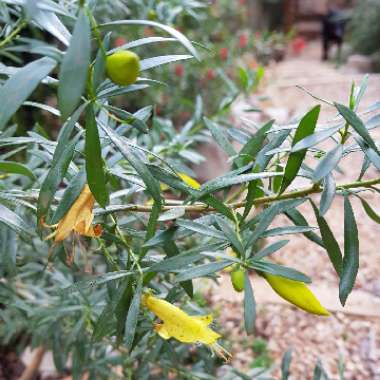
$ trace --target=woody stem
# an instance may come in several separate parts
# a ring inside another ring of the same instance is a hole
[[[297,190],[287,192],[280,195],[274,195],[261,197],[257,198],[253,201],[253,205],[257,206],[259,205],[268,204],[287,199],[293,199],[313,194],[322,192],[323,188],[318,184],[313,184],[313,185]],[[166,211],[178,208],[182,208],[187,212],[213,212],[217,210],[204,204],[195,204],[189,205],[181,204],[179,205],[164,205],[161,209],[161,211]],[[350,182],[337,185],[337,189],[344,190],[359,188],[369,188],[380,183],[380,178],[370,180]],[[152,205],[131,204],[131,205],[120,206],[120,208],[114,207],[110,211],[105,210],[105,213],[117,211],[148,212],[152,211]],[[246,206],[246,201],[238,201],[240,202],[228,203],[225,205],[231,209],[238,209]]]

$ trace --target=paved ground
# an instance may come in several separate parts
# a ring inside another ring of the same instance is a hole
[[[380,255],[378,241],[380,228],[366,216],[359,203],[353,200],[360,236],[361,265],[356,287],[356,292],[350,301],[346,312],[342,312],[336,302],[338,295],[336,275],[327,260],[325,252],[316,245],[311,245],[304,237],[292,236],[291,241],[279,254],[274,255],[275,261],[300,269],[312,277],[316,292],[334,314],[328,318],[318,318],[284,305],[273,296],[271,290],[253,279],[253,284],[258,295],[259,311],[257,322],[257,335],[268,339],[270,352],[274,356],[276,364],[279,364],[281,354],[290,346],[294,347],[293,380],[304,380],[312,378],[312,370],[318,358],[322,359],[326,368],[332,379],[338,379],[337,365],[340,355],[344,358],[346,369],[346,380],[380,380]],[[348,97],[352,80],[359,84],[363,75],[348,67],[336,68],[332,63],[323,63],[319,61],[319,45],[311,44],[302,56],[288,59],[268,70],[266,74],[267,85],[263,94],[268,98],[260,103],[267,116],[274,117],[280,122],[286,122],[298,112],[302,114],[318,102],[294,86],[301,85],[319,97],[347,104]],[[229,314],[221,313],[222,323],[228,325],[241,342],[247,340],[241,329],[241,303],[228,283],[228,278],[222,278],[223,287],[209,296],[219,305],[228,304],[223,310],[231,310]],[[326,216],[340,243],[343,248],[343,203],[341,198],[337,198]],[[360,157],[351,157],[342,161],[341,168],[342,172],[335,176],[338,183],[356,179],[362,163]],[[380,75],[371,75],[368,90],[362,102],[362,109],[380,100]],[[251,348],[236,355],[236,364],[248,366],[253,357]],[[336,111],[332,108],[322,105],[322,120],[327,120],[335,115]],[[369,193],[365,198],[380,211],[379,195]],[[308,205],[300,208],[311,224],[315,225],[313,214]],[[368,177],[376,178],[380,175],[374,168],[368,172]],[[275,225],[287,224],[286,218],[277,218]],[[239,104],[237,110],[246,108],[245,104]],[[236,353],[241,349],[241,345],[236,347]],[[315,167],[315,162],[310,162],[311,166]],[[319,202],[319,195],[314,199]]]

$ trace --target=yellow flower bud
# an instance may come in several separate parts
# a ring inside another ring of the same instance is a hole
[[[321,305],[319,301],[307,286],[302,282],[296,281],[273,275],[266,273],[262,274],[272,288],[278,295],[294,305],[300,308],[309,313],[318,315],[327,316],[331,314]]]
[[[118,85],[125,86],[132,84],[137,80],[138,75],[140,71],[140,61],[138,55],[130,51],[126,50],[127,51],[118,51],[106,57],[106,71],[107,75],[111,81]]]

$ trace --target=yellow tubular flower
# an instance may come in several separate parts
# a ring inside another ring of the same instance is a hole
[[[99,236],[102,232],[101,226],[97,225],[93,226],[92,223],[94,217],[93,212],[93,208],[95,200],[87,183],[83,188],[79,196],[65,215],[60,221],[56,227],[57,227],[56,231],[47,237],[47,239],[51,238],[55,235],[55,242],[60,242],[69,236],[72,231],[84,236],[94,237]]]
[[[221,336],[210,328],[208,326],[212,323],[213,319],[211,315],[199,316],[191,316],[179,308],[168,302],[162,299],[155,297],[150,294],[144,294],[142,298],[142,304],[164,322],[155,325],[154,330],[164,339],[174,338],[183,343],[201,343],[208,346],[226,361],[230,359],[231,355],[221,346],[216,342]]]
[[[191,187],[195,189],[199,189],[201,186],[196,180],[184,173],[178,173],[178,175],[182,180],[184,182]]]
[[[177,174],[182,180],[185,183],[189,186],[195,189],[199,189],[201,186],[198,181],[197,181],[191,177],[184,173],[177,173]],[[169,190],[170,187],[167,185],[163,183],[161,183],[160,186],[161,191],[165,191]]]
[[[265,273],[263,275],[274,291],[280,296],[289,302],[298,307],[309,313],[324,316],[329,316],[330,314],[320,303],[319,301],[311,291],[304,283]]]

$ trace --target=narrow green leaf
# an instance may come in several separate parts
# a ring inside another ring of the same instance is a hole
[[[75,201],[79,196],[87,180],[85,170],[81,170],[77,175],[73,177],[65,191],[62,198],[59,203],[58,206],[53,215],[50,223],[55,224],[59,222],[64,216],[70,208]]]
[[[148,192],[157,203],[161,203],[161,197],[160,186],[158,182],[152,175],[148,168],[142,160],[130,149],[128,145],[123,142],[121,137],[111,129],[103,125],[102,127],[113,143],[119,150],[121,153],[141,177],[145,184]]]
[[[367,73],[363,78],[360,85],[359,90],[356,95],[355,100],[355,104],[354,111],[358,111],[357,110],[361,101],[368,86],[369,75]]]
[[[369,204],[368,202],[361,198],[360,198],[362,205],[365,211],[369,218],[370,218],[375,222],[379,224],[380,224],[380,215],[377,214]]]
[[[286,245],[289,241],[290,240],[280,240],[280,241],[273,243],[265,247],[265,248],[254,254],[253,258],[256,260],[259,260],[270,255],[275,252],[279,250]]]
[[[159,202],[154,202],[150,215],[144,240],[146,242],[150,240],[155,235],[156,227],[161,210],[161,203]],[[142,247],[141,256],[142,258],[146,254],[149,248],[147,247]]]
[[[0,171],[2,172],[14,174],[19,174],[28,177],[34,181],[35,177],[32,171],[26,166],[22,164],[17,162],[7,161],[0,161]]]
[[[68,294],[83,290],[87,288],[91,288],[108,283],[108,282],[113,281],[136,274],[136,272],[134,271],[121,270],[119,271],[111,272],[101,275],[96,276],[92,276],[88,279],[79,281],[71,285],[64,288],[59,289],[58,293],[62,296],[68,295]]]
[[[302,150],[307,149],[313,146],[314,146],[330,137],[336,133],[341,129],[341,126],[336,126],[311,134],[312,135],[306,137],[300,141],[298,142],[292,147],[291,152],[296,152]]]
[[[177,271],[182,269],[188,265],[196,261],[200,260],[203,256],[197,252],[190,254],[186,252],[177,256],[167,258],[157,263],[152,265],[149,270],[153,272],[166,272]]]
[[[105,107],[118,117],[123,123],[132,125],[139,129],[140,131],[144,133],[148,133],[149,130],[147,126],[143,120],[139,118],[134,114],[132,114],[120,108],[108,105],[105,105]],[[144,108],[149,110],[151,107],[149,106],[145,107],[141,110],[139,111],[144,111]]]
[[[335,271],[337,272],[338,276],[341,276],[342,270],[343,260],[341,251],[339,245],[334,236],[326,220],[320,213],[318,209],[315,204],[311,202],[317,221],[321,234],[324,246],[327,252],[331,262],[334,267]]]
[[[163,56],[157,56],[150,58],[145,59],[140,61],[140,70],[141,72],[166,64],[182,60],[186,60],[192,58],[194,58],[190,55],[165,55]]]
[[[5,126],[12,116],[35,89],[40,82],[53,70],[56,65],[56,61],[47,57],[45,57],[32,62],[17,70],[0,88],[0,131],[4,129]]]
[[[335,106],[339,112],[343,117],[349,125],[351,125],[354,129],[363,139],[368,145],[371,148],[378,154],[380,154],[376,145],[369,133],[365,125],[361,119],[352,110],[345,106],[335,102]]]
[[[104,49],[99,48],[96,57],[95,62],[93,67],[92,78],[93,89],[96,91],[96,90],[100,84],[105,78],[106,55],[105,54],[103,50]],[[103,40],[103,46],[105,50],[108,50],[110,43],[110,41],[111,33],[107,33]]]
[[[264,238],[276,236],[280,236],[290,234],[302,233],[304,234],[309,232],[316,228],[307,225],[305,226],[300,226],[296,225],[298,226],[280,227],[279,227],[267,230],[263,233],[261,237]]]
[[[254,160],[257,154],[262,147],[264,142],[267,137],[267,133],[271,128],[275,120],[271,120],[263,125],[247,142],[239,152],[239,157],[235,160],[235,164],[239,167],[246,165],[250,162]]]
[[[77,109],[64,124],[59,133],[57,139],[57,144],[53,156],[52,165],[54,165],[58,159],[59,160],[63,152],[67,147],[71,135],[73,130],[81,115],[85,108],[87,107],[88,103],[86,102],[79,106]]]
[[[104,208],[105,208],[109,200],[109,196],[106,184],[106,178],[103,165],[102,154],[98,128],[95,117],[93,106],[87,106],[86,117],[86,133],[85,144],[86,166],[87,181],[90,189],[97,202]]]
[[[255,180],[280,176],[282,175],[282,173],[274,172],[262,172],[258,173],[253,173],[236,175],[228,177],[227,175],[223,177],[211,180],[203,184],[200,189],[199,193],[196,197],[199,198],[205,195],[222,189],[230,186],[248,182],[255,181]]]
[[[326,156],[320,161],[318,165],[314,171],[312,179],[314,183],[318,183],[321,179],[325,177],[336,168],[342,157],[343,151],[343,147],[340,143],[336,147],[326,154]]]
[[[288,380],[290,375],[290,368],[292,357],[292,349],[289,349],[284,355],[282,359],[281,366],[281,376],[282,374],[281,380]]]
[[[129,308],[125,326],[125,345],[128,351],[132,346],[135,335],[138,318],[139,313],[140,309],[140,304],[142,289],[142,284],[140,281],[137,286]]]
[[[158,221],[162,222],[166,221],[173,220],[180,218],[185,215],[186,210],[185,207],[180,206],[176,206],[163,213],[159,216]]]
[[[228,139],[223,129],[218,124],[211,120],[205,117],[203,119],[206,126],[210,131],[215,140],[220,147],[230,156],[236,156],[236,152],[230,141]]]
[[[358,232],[354,214],[351,204],[347,196],[345,196],[344,201],[344,253],[342,270],[340,283],[339,286],[339,297],[342,305],[344,306],[348,297],[354,286],[359,266],[359,247]]]
[[[183,45],[193,56],[199,60],[198,54],[190,41],[180,32],[174,28],[154,21],[144,20],[119,20],[99,25],[99,27],[105,27],[119,25],[145,25],[155,27],[161,29],[165,31],[171,35]]]
[[[295,225],[300,226],[302,226],[309,225],[304,217],[298,210],[294,209],[287,209],[284,213]],[[324,248],[324,244],[321,238],[316,234],[312,231],[308,231],[310,232],[305,232],[304,235],[306,238]]]
[[[116,344],[119,345],[123,342],[125,331],[125,327],[128,314],[128,311],[130,307],[133,295],[133,277],[128,277],[122,281],[122,287],[120,295],[116,301],[116,305],[114,311],[114,315],[116,319]]]
[[[16,257],[18,252],[18,241],[19,241],[15,227],[8,228],[10,226],[3,223],[0,223],[0,276],[3,277],[14,277],[17,273]],[[0,213],[3,210],[0,204]],[[0,216],[0,222],[2,221],[2,216]],[[16,228],[19,229],[18,225]],[[4,216],[7,217],[7,215]]]
[[[283,180],[281,185],[280,194],[283,193],[292,182],[297,175],[306,154],[306,149],[304,149],[299,151],[291,153],[288,158],[288,160],[285,169]],[[320,108],[320,104],[309,111],[301,120],[298,126],[292,143],[292,147],[296,145],[296,143],[300,141],[314,132],[317,122],[319,116]]]
[[[320,359],[318,359],[317,363],[314,369],[313,378],[313,380],[329,380],[329,378],[326,373],[323,367],[322,363]]]
[[[245,272],[244,287],[244,321],[245,329],[248,335],[252,334],[254,333],[256,314],[256,304],[253,291],[249,277],[249,272],[247,271]]]
[[[322,216],[326,214],[332,203],[335,196],[336,190],[336,186],[333,175],[331,173],[325,177],[323,183],[323,189],[320,202],[320,207],[319,211]]]
[[[358,137],[359,138],[355,138],[356,141],[362,150],[365,154],[369,161],[379,170],[380,170],[380,153],[379,155],[376,151],[369,147],[367,143],[362,139]]]
[[[220,228],[225,235],[228,240],[232,245],[237,252],[242,256],[244,256],[244,248],[242,243],[241,240],[236,232],[227,221],[222,218],[218,217],[215,217]]]
[[[83,9],[81,9],[73,31],[69,46],[64,56],[59,73],[58,100],[58,104],[61,114],[62,120],[66,120],[70,115],[78,104],[85,88],[90,61],[91,47],[91,31],[88,19]]]
[[[170,257],[177,257],[181,254],[176,244],[173,240],[168,240],[170,241],[166,241],[163,247],[166,254]],[[189,280],[180,283],[182,287],[190,298],[193,298],[194,292],[194,290],[193,285],[191,280]]]
[[[183,219],[179,219],[181,220],[177,220],[177,225],[179,226],[200,234],[210,237],[216,238],[217,239],[226,240],[225,234],[222,232],[213,227],[211,227],[201,223],[189,220]]]
[[[267,261],[261,260],[257,260],[254,258],[249,261],[249,266],[254,269],[260,272],[264,272],[297,281],[300,281],[306,283],[311,283],[311,279],[304,274],[296,270],[280,265],[275,264]]]
[[[4,206],[0,204],[0,221],[18,233],[24,233],[32,237],[33,233],[30,227],[25,223],[23,219],[16,214],[16,213]]]
[[[41,186],[38,199],[37,206],[37,219],[38,223],[41,223],[41,218],[45,217],[47,213],[56,191],[59,185],[63,179],[66,174],[69,165],[72,159],[74,152],[75,147],[77,142],[80,135],[78,134],[65,148],[60,157],[58,157],[56,161],[51,163],[52,165],[44,181]]]
[[[232,261],[220,261],[218,262],[214,262],[193,267],[190,269],[185,270],[177,274],[175,278],[175,282],[181,282],[192,279],[202,277],[219,272],[219,271],[233,263]]]

